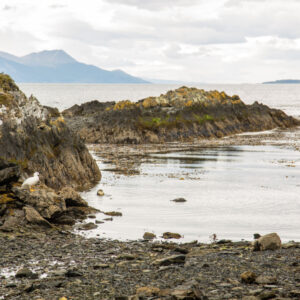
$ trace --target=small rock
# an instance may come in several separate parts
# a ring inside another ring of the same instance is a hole
[[[145,232],[143,236],[143,239],[146,240],[153,240],[155,237],[156,239],[156,235],[152,233],[148,232]]]
[[[241,282],[246,283],[250,283],[248,284],[254,283],[257,276],[256,275],[256,274],[251,271],[247,271],[241,274]]]
[[[120,212],[112,211],[110,212],[106,212],[103,214],[110,216],[122,216],[122,213]]]
[[[136,257],[134,255],[128,254],[121,254],[117,256],[117,259],[122,260],[134,260]]]
[[[109,268],[109,265],[107,264],[95,264],[94,266],[93,264],[93,269],[102,269]]]
[[[164,258],[155,260],[153,263],[155,265],[163,266],[167,266],[173,264],[184,264],[185,262],[186,256],[184,255],[174,255]]]
[[[244,300],[261,300],[257,297],[253,296],[245,296],[241,299]]]
[[[163,233],[163,234],[162,238],[167,239],[180,239],[182,236],[178,233],[167,232]]]
[[[172,201],[178,203],[182,203],[188,201],[184,198],[177,198],[170,201]]]
[[[253,242],[253,251],[258,251],[273,250],[280,249],[281,247],[281,241],[279,236],[275,233],[272,233],[262,236],[257,240]]]
[[[96,217],[95,215],[89,215],[86,217],[93,219],[97,218]]]
[[[200,288],[197,284],[193,283],[187,283],[176,287],[171,293],[172,299],[176,299],[181,300],[188,299],[192,300],[193,299],[205,300],[208,299],[202,292]]]
[[[65,274],[66,277],[78,277],[83,276],[83,273],[79,271],[75,268],[71,269],[68,269],[66,273]]]
[[[264,300],[271,299],[276,297],[276,295],[275,291],[266,291],[268,290],[264,291],[258,296],[260,300]]]
[[[97,191],[97,195],[100,196],[104,196],[104,193],[102,189],[100,189]]]
[[[25,206],[23,209],[25,213],[25,217],[28,222],[29,223],[38,225],[43,226],[49,228],[53,227],[50,223],[39,214],[33,207],[29,206]]]
[[[82,230],[89,230],[96,229],[98,226],[95,224],[91,222],[84,224],[77,229]]]
[[[113,221],[113,218],[111,217],[109,218],[105,218],[102,220],[107,221]]]
[[[144,287],[141,287],[136,290],[136,295],[138,295],[140,297],[146,297],[157,296],[159,294],[160,290],[159,288],[148,286]]]
[[[29,278],[34,279],[38,278],[38,274],[32,272],[29,268],[25,267],[23,268],[18,270],[15,276],[17,278]]]
[[[255,280],[256,283],[261,284],[273,284],[277,283],[277,278],[272,276],[265,276],[259,275],[261,276],[258,276]]]
[[[103,224],[105,222],[98,220],[96,220],[95,223],[98,224]]]

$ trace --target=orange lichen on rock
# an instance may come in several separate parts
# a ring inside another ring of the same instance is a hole
[[[129,100],[124,100],[119,102],[118,102],[114,105],[113,110],[118,110],[129,109],[135,107],[135,104]]]

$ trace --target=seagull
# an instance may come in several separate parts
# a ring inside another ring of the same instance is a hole
[[[24,188],[22,187],[28,186],[30,190],[30,191],[34,191],[35,190],[31,189],[31,186],[37,184],[39,181],[39,172],[35,172],[33,177],[30,177],[26,179],[23,183],[21,187]]]

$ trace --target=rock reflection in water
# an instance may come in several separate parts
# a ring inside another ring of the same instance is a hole
[[[104,211],[121,211],[124,216],[100,225],[98,229],[86,233],[91,236],[98,234],[103,237],[123,239],[140,239],[146,231],[153,232],[158,236],[167,231],[177,232],[185,237],[180,241],[198,240],[207,242],[211,233],[216,233],[219,238],[226,238],[235,240],[246,239],[251,240],[254,232],[266,233],[277,232],[283,240],[300,239],[300,221],[299,217],[300,209],[298,193],[300,159],[298,153],[294,150],[273,146],[236,146],[228,147],[204,148],[192,151],[152,154],[141,158],[139,167],[140,175],[118,175],[109,170],[109,165],[99,162],[102,173],[103,177],[101,183],[89,192],[83,193],[89,204]],[[101,186],[105,191],[105,196],[100,199],[95,193]],[[182,197],[189,201],[183,203],[175,203],[169,200]],[[102,220],[104,215],[98,214],[97,219]]]

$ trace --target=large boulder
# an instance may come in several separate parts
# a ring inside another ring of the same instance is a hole
[[[54,190],[48,187],[44,186],[42,188],[38,188],[32,192],[27,189],[16,187],[12,189],[17,199],[26,206],[33,207],[42,217],[46,219],[50,219],[62,212],[66,210],[66,206],[64,200],[57,194],[56,194]]]
[[[253,250],[256,251],[273,250],[280,249],[281,247],[281,240],[277,233],[271,233],[266,235],[265,235],[254,241],[253,246]]]

